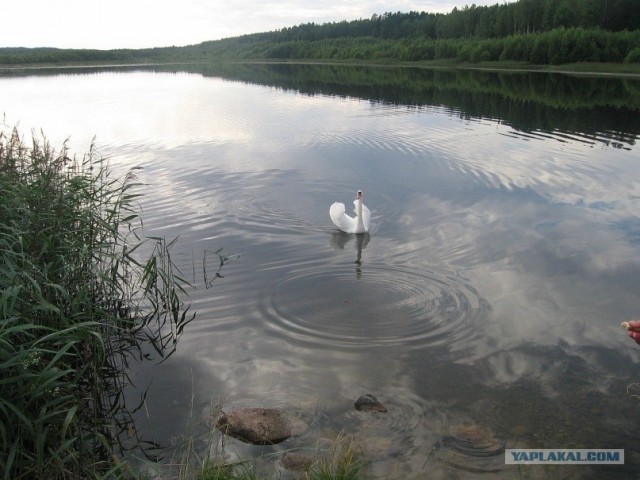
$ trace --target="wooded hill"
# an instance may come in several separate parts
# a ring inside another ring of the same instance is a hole
[[[0,49],[0,64],[91,62],[143,62],[239,60],[374,60],[405,61],[454,60],[470,62],[493,61],[518,61],[534,64],[556,64],[580,62],[640,62],[640,0],[520,0],[514,3],[478,7],[473,5],[444,14],[421,12],[387,13],[366,19],[319,24],[309,23],[269,32],[251,34],[188,46],[133,50]]]

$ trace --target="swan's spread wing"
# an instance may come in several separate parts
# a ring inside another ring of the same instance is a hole
[[[368,232],[369,230],[371,214],[369,209],[363,203],[362,207],[362,211],[363,223],[365,231]]]
[[[354,219],[346,215],[345,210],[345,205],[342,203],[336,202],[331,205],[330,210],[330,215],[331,219],[336,226],[341,230],[345,232],[350,233],[355,227],[355,223],[356,223]]]

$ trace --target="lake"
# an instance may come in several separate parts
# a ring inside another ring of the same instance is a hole
[[[144,408],[135,413],[138,436],[168,447],[161,463],[168,464],[191,428],[198,452],[221,451],[221,443],[208,437],[216,410],[248,406],[283,408],[309,426],[303,433],[275,446],[257,447],[226,439],[223,454],[229,459],[259,458],[260,471],[291,478],[276,460],[283,451],[308,452],[342,434],[354,436],[370,460],[369,478],[548,478],[626,478],[640,471],[639,399],[640,347],[628,338],[619,322],[640,317],[640,85],[639,78],[519,72],[317,65],[225,64],[192,66],[6,71],[0,76],[0,106],[6,126],[18,125],[23,133],[43,131],[54,146],[68,139],[68,146],[81,157],[95,137],[96,150],[119,172],[135,167],[144,196],[140,203],[146,236],[179,237],[171,256],[191,283],[190,311],[197,313],[180,338],[175,353],[164,362],[131,360],[131,404],[146,392]],[[505,465],[504,448],[625,449],[625,465]],[[350,207],[358,188],[372,213],[371,232],[361,235],[340,234],[329,220],[329,206],[336,200]],[[366,392],[374,395],[389,409],[387,413],[357,412],[353,402]],[[221,268],[216,250],[228,258]]]

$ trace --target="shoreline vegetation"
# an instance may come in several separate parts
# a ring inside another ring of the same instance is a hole
[[[419,12],[374,14],[371,18],[322,24],[308,23],[269,32],[250,34],[192,45],[136,49],[97,50],[92,49],[20,48],[0,48],[0,70],[41,67],[165,65],[169,64],[229,62],[264,62],[327,63],[462,68],[519,69],[598,74],[640,75],[640,2],[632,0],[586,0],[580,3],[573,0],[520,0],[513,3],[489,6],[454,8],[448,15]]]
[[[0,468],[3,478],[117,478],[126,475],[124,433],[135,432],[129,406],[124,404],[122,391],[130,383],[126,366],[131,359],[163,359],[172,354],[181,331],[194,316],[184,302],[187,283],[177,275],[169,253],[172,243],[160,238],[141,238],[141,220],[136,213],[137,183],[135,167],[120,178],[113,175],[105,159],[99,158],[93,147],[81,160],[71,157],[65,145],[57,151],[43,138],[35,137],[29,146],[16,129],[0,129],[0,367],[4,373],[0,385]],[[144,260],[139,250],[150,252]]]

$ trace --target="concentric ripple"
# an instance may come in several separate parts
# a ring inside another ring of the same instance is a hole
[[[351,432],[355,432],[354,436],[359,444],[365,446],[369,469],[372,478],[405,478],[410,479],[425,478],[421,468],[425,463],[428,453],[424,443],[433,444],[439,439],[435,431],[442,421],[437,404],[420,397],[404,386],[396,385],[391,389],[381,392],[378,398],[388,410],[384,413],[360,412],[351,406],[350,410],[338,418],[336,427]]]
[[[435,270],[421,271],[404,268],[370,264],[362,268],[345,265],[310,268],[293,273],[274,285],[271,291],[261,302],[262,313],[273,332],[300,342],[321,344],[332,347],[357,348],[369,348],[377,346],[394,346],[415,347],[443,345],[451,346],[464,337],[463,333],[487,311],[487,304],[460,276]]]

